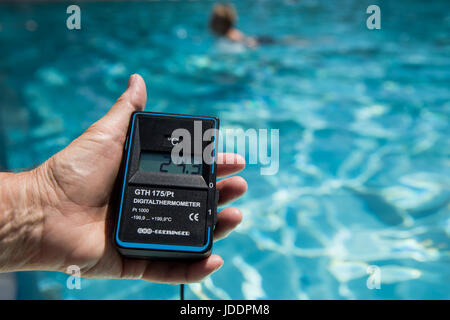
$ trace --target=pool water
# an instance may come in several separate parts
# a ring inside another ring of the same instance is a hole
[[[248,34],[273,37],[276,43],[251,50],[240,45],[215,40],[205,28],[212,1],[81,3],[82,27],[81,31],[69,31],[65,26],[67,3],[0,3],[0,164],[17,171],[37,165],[65,146],[105,113],[124,89],[130,73],[139,73],[145,78],[148,88],[147,110],[166,112],[220,116],[222,128],[256,128],[279,129],[280,169],[276,175],[260,175],[260,165],[251,165],[241,174],[248,180],[249,192],[235,204],[244,212],[244,221],[233,234],[215,245],[214,251],[226,261],[222,269],[201,283],[187,286],[185,298],[198,299],[450,299],[450,125],[450,3],[446,1],[291,1],[245,1],[235,1],[239,16],[238,26]],[[108,299],[177,299],[179,290],[175,286],[128,280],[81,280],[82,290],[69,290],[66,286],[67,275],[53,272],[23,272],[18,274],[19,298]],[[367,30],[365,10],[372,3],[381,7],[381,30]],[[375,275],[370,275],[370,265],[381,273],[381,289],[371,289]]]

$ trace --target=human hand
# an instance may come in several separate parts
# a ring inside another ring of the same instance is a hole
[[[0,186],[0,213],[6,213],[0,217],[0,253],[0,271],[33,270],[49,270],[65,272],[70,265],[76,265],[80,267],[82,277],[99,278],[123,278],[142,279],[154,282],[173,283],[186,283],[199,281],[222,266],[223,261],[217,254],[200,261],[174,261],[170,262],[132,259],[123,258],[118,252],[112,242],[112,235],[116,213],[111,206],[111,197],[118,173],[130,118],[132,112],[143,110],[146,102],[146,88],[143,79],[138,75],[131,75],[127,89],[104,117],[95,123],[67,147],[31,172],[19,174],[2,174]],[[217,182],[217,187],[220,193],[219,206],[231,201],[245,193],[247,185],[242,177],[230,177]],[[239,224],[242,218],[241,212],[236,208],[227,208],[218,214],[218,220],[214,233],[214,240],[223,238]],[[218,154],[218,177],[236,173],[245,167],[244,161],[240,156],[233,154]],[[16,228],[1,228],[2,223],[7,225],[11,219]],[[24,186],[19,194],[14,189],[19,185]]]

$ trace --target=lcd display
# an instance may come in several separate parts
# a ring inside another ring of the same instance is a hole
[[[190,163],[185,163],[175,164],[172,160],[171,154],[165,153],[146,152],[142,152],[141,154],[139,167],[141,171],[152,172],[156,172],[178,174],[202,174],[202,163],[198,163],[194,163],[194,157],[192,157]],[[200,160],[196,160],[199,162]]]

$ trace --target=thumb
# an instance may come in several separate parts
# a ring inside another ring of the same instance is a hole
[[[107,130],[113,129],[120,137],[125,137],[128,127],[131,115],[135,111],[143,111],[146,103],[147,95],[145,82],[141,76],[137,74],[132,74],[129,79],[127,89],[119,98],[104,117],[97,122],[96,125]]]

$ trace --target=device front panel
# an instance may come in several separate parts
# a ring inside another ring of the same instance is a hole
[[[212,118],[205,119],[156,114],[140,113],[134,115],[126,151],[126,166],[116,241],[122,247],[160,250],[193,251],[200,251],[210,246],[215,201],[215,180],[214,163],[204,161],[204,150],[210,146],[211,155],[215,158],[215,137],[204,140],[205,130],[217,128],[216,119]],[[176,129],[182,129],[191,136],[190,151],[182,160],[172,155],[173,147],[182,140],[172,134]]]

